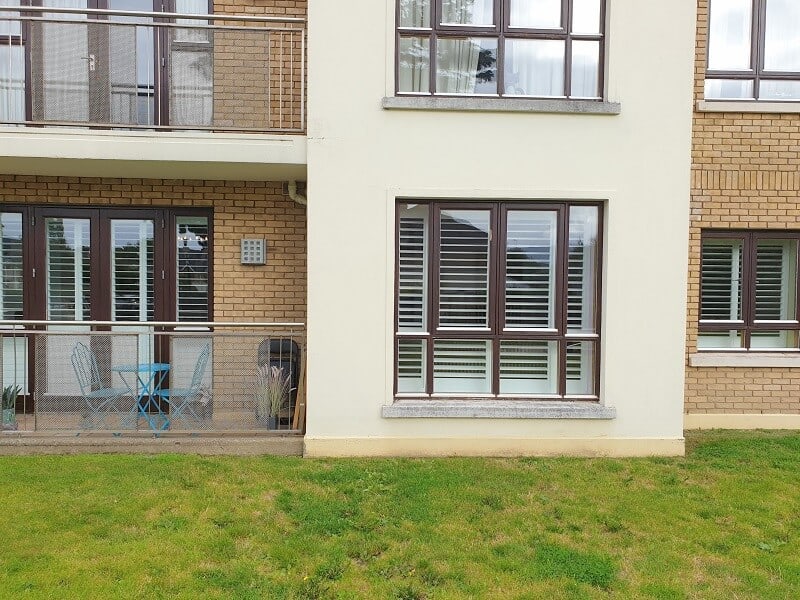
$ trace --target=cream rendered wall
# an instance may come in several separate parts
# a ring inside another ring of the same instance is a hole
[[[312,0],[309,7],[308,254],[308,409],[306,451],[309,455],[364,454],[501,454],[534,453],[670,454],[682,452],[686,267],[688,242],[690,138],[695,8],[693,3],[652,0],[608,0],[608,99],[623,103],[620,116],[461,112],[389,111],[381,108],[381,97],[394,95],[394,0]],[[380,406],[392,402],[393,354],[394,200],[396,196],[475,198],[589,198],[606,200],[603,297],[601,399],[618,410],[616,419],[606,421],[502,419],[383,419]]]

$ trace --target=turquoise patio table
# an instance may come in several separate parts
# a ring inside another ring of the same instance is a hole
[[[137,422],[140,415],[146,419],[150,428],[155,431],[166,430],[170,423],[168,414],[163,411],[159,402],[155,401],[156,392],[160,391],[163,382],[171,366],[167,363],[141,363],[139,364],[113,366],[112,371],[119,373],[120,377],[137,400],[133,411],[137,414]],[[138,391],[131,386],[123,375],[134,374],[136,379]],[[151,412],[151,407],[155,407],[156,412]]]

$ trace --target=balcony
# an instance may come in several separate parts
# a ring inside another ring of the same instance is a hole
[[[305,362],[304,325],[295,323],[189,323],[22,321],[0,321],[0,389],[4,390],[2,435],[67,434],[71,436],[152,437],[233,434],[244,435],[301,434],[305,420]]]
[[[25,7],[22,11],[0,6],[0,170],[10,173],[64,175],[193,178],[240,179],[302,179],[305,173],[305,95],[306,31],[304,18],[196,14],[87,9]]]

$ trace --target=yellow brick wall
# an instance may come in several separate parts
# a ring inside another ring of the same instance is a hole
[[[213,42],[214,124],[220,127],[290,130],[301,129],[303,112],[303,24],[271,24],[265,29],[264,23],[248,23],[217,20],[216,25],[246,26],[253,31],[231,30],[215,30]],[[307,0],[232,0],[214,2],[214,13],[253,16],[307,17]]]
[[[117,179],[51,177],[0,175],[0,208],[5,204],[51,204],[100,207],[211,207],[214,215],[214,319],[220,321],[255,321],[304,322],[306,311],[306,239],[305,208],[296,204],[283,193],[283,184],[279,182],[257,182]],[[242,237],[262,237],[268,240],[268,260],[266,266],[242,266],[239,259],[240,241]]]
[[[692,173],[687,336],[687,355],[696,352],[697,326],[699,314],[701,231],[705,229],[800,229],[800,115],[782,114],[710,113],[694,112],[693,126]],[[692,413],[800,413],[800,369],[782,368],[693,368],[687,366],[685,410]],[[699,0],[698,5],[695,101],[702,100],[706,57],[708,18],[708,0]]]

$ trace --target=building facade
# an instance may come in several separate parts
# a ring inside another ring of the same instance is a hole
[[[798,342],[796,196],[797,186],[797,83],[791,6],[766,1],[661,3],[626,0],[405,0],[189,2],[7,2],[0,28],[0,213],[3,225],[2,267],[3,387],[23,381],[16,407],[20,430],[43,429],[60,406],[60,428],[136,434],[235,431],[257,436],[276,425],[303,437],[308,456],[352,455],[681,454],[684,426],[786,426],[800,410],[793,390]],[[96,377],[84,387],[80,375],[81,345]],[[131,351],[148,371],[125,371]],[[649,25],[670,33],[669,45]]]

